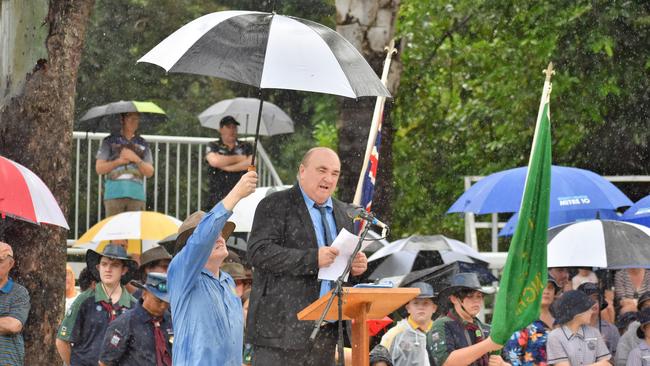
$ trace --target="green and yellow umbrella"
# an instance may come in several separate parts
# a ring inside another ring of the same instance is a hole
[[[96,132],[101,130],[108,131],[112,131],[119,126],[120,114],[125,113],[136,112],[141,114],[140,118],[140,122],[162,122],[166,120],[166,115],[165,111],[153,102],[131,101],[119,101],[91,108],[80,118],[78,128],[87,131],[92,131]]]

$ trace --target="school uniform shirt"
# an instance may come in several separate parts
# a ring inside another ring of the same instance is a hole
[[[629,354],[627,360],[626,366],[650,366],[650,348],[648,344],[644,340],[639,346],[632,350]]]
[[[165,344],[170,356],[172,351],[173,333],[171,317],[168,311],[158,321],[145,309],[139,301],[135,307],[125,312],[117,318],[108,326],[103,340],[101,353],[99,360],[103,363],[110,366],[116,365],[127,366],[157,366],[154,327],[157,322],[166,340]]]
[[[569,362],[572,366],[587,365],[603,360],[611,359],[611,355],[600,332],[595,328],[588,326],[582,325],[575,334],[566,326],[555,329],[549,334],[547,344],[547,350],[548,364],[552,365],[561,362]]]
[[[71,366],[97,366],[104,335],[112,317],[114,319],[135,305],[135,300],[122,285],[122,295],[117,303],[112,305],[110,312],[106,307],[111,301],[100,282],[95,289],[89,289],[79,295],[68,310],[58,330],[57,338],[70,343],[71,347]]]

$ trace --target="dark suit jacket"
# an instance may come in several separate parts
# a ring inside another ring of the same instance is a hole
[[[318,248],[315,230],[298,184],[290,189],[272,194],[261,201],[257,208],[249,240],[247,253],[249,261],[254,267],[253,284],[247,321],[246,342],[255,345],[293,349],[305,349],[313,326],[313,321],[300,321],[296,318],[298,312],[319,298],[320,285],[317,279],[318,271]],[[333,198],[333,211],[338,233],[343,227],[353,233],[353,222],[345,213],[346,204]]]

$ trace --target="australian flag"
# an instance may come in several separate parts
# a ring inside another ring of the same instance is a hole
[[[362,189],[361,204],[367,211],[371,210],[373,196],[375,188],[375,184],[377,175],[379,158],[379,150],[381,143],[381,123],[380,123],[374,145],[371,152],[367,166]]]

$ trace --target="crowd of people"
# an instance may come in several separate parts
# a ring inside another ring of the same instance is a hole
[[[221,140],[207,146],[206,161],[212,171],[211,186],[215,188],[208,210],[194,212],[183,221],[171,250],[159,245],[135,258],[127,253],[127,240],[114,240],[101,251],[89,250],[86,255],[86,267],[79,275],[77,292],[73,268],[66,267],[66,311],[56,335],[56,347],[65,365],[237,365],[333,365],[336,359],[337,323],[324,321],[315,341],[308,340],[314,323],[298,321],[297,313],[332,289],[332,281],[318,280],[318,269],[331,265],[340,253],[330,245],[342,229],[353,231],[353,220],[345,213],[348,205],[332,197],[342,168],[336,152],[326,148],[313,148],[305,154],[297,170],[297,182],[292,188],[269,195],[258,204],[244,259],[229,251],[226,242],[236,227],[228,220],[236,204],[256,190],[257,173],[245,171],[250,161],[250,146],[237,140],[235,119],[229,116],[220,121]],[[479,319],[487,294],[475,273],[456,273],[438,294],[430,282],[411,283],[421,293],[394,314],[394,323],[374,338],[370,359],[373,366],[440,365],[644,365],[650,362],[650,274],[644,269],[619,269],[611,282],[588,269],[551,268],[541,299],[539,320],[514,333],[505,345],[496,344],[490,337],[490,326]],[[142,177],[153,174],[150,149],[137,133],[138,115],[123,114],[120,133],[105,138],[97,155],[97,173],[106,174],[105,205],[107,214],[144,209]],[[31,307],[27,290],[9,277],[14,255],[11,245],[0,242],[0,365],[23,365],[24,353],[22,330]],[[363,280],[367,267],[366,254],[360,253],[352,261],[350,284]]]

